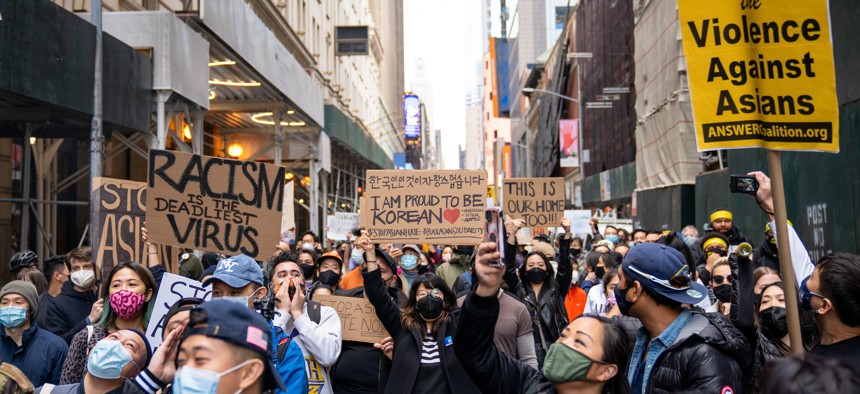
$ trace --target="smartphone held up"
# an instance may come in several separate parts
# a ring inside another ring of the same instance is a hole
[[[754,176],[740,175],[731,175],[730,184],[730,191],[733,193],[739,193],[755,195],[759,188],[759,184]]]
[[[498,207],[487,207],[485,213],[485,228],[486,240],[489,242],[495,242],[500,256],[499,260],[492,263],[489,265],[496,267],[504,267],[504,249],[505,245],[504,236],[504,223],[502,210]]]

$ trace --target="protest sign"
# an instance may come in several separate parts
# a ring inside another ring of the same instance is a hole
[[[484,231],[487,175],[485,171],[458,170],[415,170],[405,171],[383,170],[369,170],[367,174],[367,184],[361,212],[362,220],[372,240],[379,243],[419,243],[469,245],[479,245]]]
[[[511,218],[524,219],[526,227],[542,227],[559,225],[563,217],[565,205],[564,186],[564,178],[509,178],[504,180],[504,187],[503,194],[505,214]]]
[[[335,212],[335,215],[329,215],[327,220],[328,226],[327,238],[336,241],[343,241],[347,240],[347,234],[351,233],[351,231],[359,227],[359,213]]]
[[[153,243],[174,245],[232,255],[240,253],[253,257],[277,244],[280,237],[284,195],[284,168],[268,164],[196,155],[172,151],[150,150],[148,189],[150,201],[146,216],[148,227],[159,231],[149,231]]]
[[[572,234],[591,234],[592,231],[589,222],[592,217],[590,210],[565,210],[563,215],[571,221],[571,230]]]
[[[678,10],[699,151],[733,148],[759,147],[774,150],[809,150],[839,152],[838,113],[833,54],[828,6],[828,1],[791,0],[719,1],[678,0]]]
[[[367,299],[350,297],[319,295],[315,295],[313,300],[319,303],[333,308],[337,312],[342,324],[342,340],[372,343],[379,342],[389,335],[376,315],[374,307]]]
[[[94,194],[95,208],[98,212],[98,221],[95,225],[94,241],[90,244],[95,246],[93,259],[99,267],[110,269],[118,263],[125,261],[136,261],[146,266],[149,257],[147,248],[140,236],[146,210],[146,202],[147,192],[146,183],[102,177],[95,177],[92,182],[92,193]],[[158,260],[168,272],[178,272],[178,250],[168,245],[158,245]]]
[[[199,298],[207,301],[211,299],[212,286],[203,287],[201,282],[174,274],[165,273],[162,279],[152,312],[146,335],[149,342],[152,347],[156,347],[160,345],[162,341],[163,331],[166,324],[165,316],[174,303],[183,298]]]
[[[281,227],[280,225],[281,233],[283,233],[295,228],[294,194],[294,182],[290,181],[284,185],[284,194],[282,206]]]

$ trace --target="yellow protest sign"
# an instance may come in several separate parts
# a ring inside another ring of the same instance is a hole
[[[677,0],[699,151],[722,149],[759,147],[774,150],[803,150],[839,152],[838,107],[828,5],[828,0],[759,0],[727,1]]]

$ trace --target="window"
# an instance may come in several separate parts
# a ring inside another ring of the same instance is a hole
[[[341,26],[336,28],[336,55],[368,55],[368,26]]]

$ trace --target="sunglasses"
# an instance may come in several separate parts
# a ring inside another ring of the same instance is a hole
[[[685,265],[667,280],[658,278],[638,270],[635,266],[631,265],[628,268],[635,273],[647,279],[664,287],[675,290],[685,290],[690,288],[690,284],[692,280],[690,275],[688,266]]]
[[[720,285],[721,285],[725,282],[726,283],[731,283],[733,279],[733,275],[729,275],[725,276],[721,275],[714,275],[713,277],[712,275],[712,280],[715,284]]]

